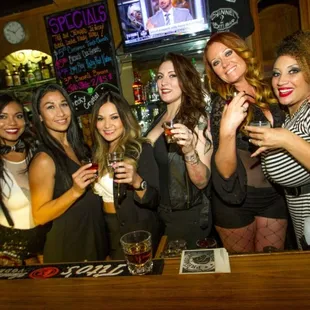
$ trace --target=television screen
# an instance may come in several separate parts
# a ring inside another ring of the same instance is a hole
[[[207,1],[203,0],[117,0],[117,7],[120,25],[122,33],[125,52],[129,48],[139,47],[151,43],[160,43],[177,39],[183,39],[187,37],[206,35],[210,35],[211,31]]]

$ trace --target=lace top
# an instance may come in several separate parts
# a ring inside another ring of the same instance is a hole
[[[234,183],[237,176],[242,186],[246,185],[258,188],[266,187],[270,187],[271,185],[264,175],[261,167],[260,158],[253,158],[250,156],[255,150],[255,146],[250,143],[248,137],[241,132],[238,132],[236,137],[237,155],[238,165],[236,173],[230,178],[225,181],[219,175],[218,179],[213,177],[213,184],[215,179],[219,182],[224,182],[228,184]],[[213,140],[214,148],[213,154],[215,154],[219,146],[219,135],[220,123],[224,106],[225,106],[226,102],[225,100],[218,96],[213,100],[211,118],[211,131]],[[273,127],[280,127],[284,120],[284,113],[280,110],[279,105],[270,105],[270,111],[273,117]],[[261,109],[253,104],[249,105],[253,112],[253,120],[267,120]],[[214,161],[214,157],[213,155],[212,166],[212,172],[213,176],[218,175],[217,169]],[[239,200],[235,191],[232,191],[233,199]],[[218,184],[214,184],[216,188]]]
[[[102,197],[102,200],[105,202],[114,202],[113,189],[113,177],[108,173],[104,175],[94,184],[94,193]]]

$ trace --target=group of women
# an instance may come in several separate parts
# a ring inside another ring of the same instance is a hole
[[[195,248],[197,241],[215,233],[214,226],[223,245],[230,253],[260,251],[270,246],[279,250],[284,250],[288,220],[291,215],[299,249],[306,217],[310,216],[310,166],[308,158],[310,137],[310,110],[308,100],[310,93],[310,52],[306,50],[310,39],[310,32],[300,31],[283,40],[278,49],[272,77],[272,88],[265,82],[258,63],[245,42],[233,33],[219,33],[212,36],[205,47],[206,87],[211,95],[212,109],[211,116],[206,112],[205,93],[198,73],[188,59],[181,55],[169,53],[164,57],[158,69],[157,82],[160,96],[166,107],[143,137],[138,123],[125,99],[118,94],[110,91],[101,96],[93,106],[91,118],[92,151],[85,145],[68,94],[57,84],[42,85],[35,93],[33,99],[33,125],[36,135],[31,132],[22,106],[18,100],[8,95],[0,95],[0,191],[1,195],[0,232],[2,258],[9,255],[21,260],[32,259],[43,252],[44,262],[62,262],[113,259],[124,259],[119,238],[127,232],[140,229],[151,231],[154,252],[163,233],[169,240],[184,239],[188,248]],[[173,120],[174,125],[171,131],[173,143],[167,143],[163,126],[165,122]],[[113,152],[123,153],[121,161],[110,164],[107,156]],[[251,126],[252,121],[268,121],[270,128]]]

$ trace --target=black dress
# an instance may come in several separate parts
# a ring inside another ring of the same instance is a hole
[[[104,260],[108,253],[108,246],[105,221],[103,211],[103,206],[99,197],[93,193],[90,187],[69,209],[60,216],[52,221],[52,229],[48,232],[44,249],[44,263],[87,261]],[[53,198],[54,200],[68,190],[64,184],[64,180],[56,165],[55,184]],[[69,158],[67,158],[67,166],[69,174],[73,174],[81,167]],[[45,152],[55,161],[51,153],[41,147],[39,152]]]

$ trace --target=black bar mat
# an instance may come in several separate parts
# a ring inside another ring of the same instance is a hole
[[[4,267],[5,266],[0,267],[0,279],[35,279],[58,278],[86,278],[84,277],[94,278],[116,276],[132,276],[129,272],[125,261],[104,261],[102,262],[85,262],[77,263],[55,264],[48,264],[28,266]],[[164,265],[164,259],[153,259],[153,271],[147,275],[158,275],[162,274]]]

